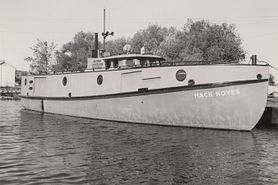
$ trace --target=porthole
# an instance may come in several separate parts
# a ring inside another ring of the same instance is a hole
[[[27,79],[25,77],[24,84],[25,85],[27,85]]]
[[[101,75],[100,74],[97,78],[97,84],[100,85],[103,83],[103,76]]]
[[[195,81],[192,79],[191,78],[188,82],[188,85],[191,86],[195,85]]]
[[[257,79],[260,80],[262,79],[262,75],[261,74],[257,74]]]
[[[183,70],[181,69],[177,71],[176,74],[176,79],[179,81],[184,81],[186,77],[186,72]]]
[[[29,90],[32,90],[32,87],[29,87]]]
[[[63,86],[66,86],[67,84],[67,77],[63,77],[62,82]]]
[[[72,96],[71,92],[69,92],[68,95],[70,98]]]
[[[33,83],[33,80],[30,80],[29,83]]]

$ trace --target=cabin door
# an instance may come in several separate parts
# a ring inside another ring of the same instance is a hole
[[[34,96],[46,96],[46,77],[35,77],[34,80]]]
[[[138,91],[138,87],[139,89],[141,86],[142,71],[140,70],[136,71],[123,72],[121,75],[121,92],[127,92],[134,91]]]

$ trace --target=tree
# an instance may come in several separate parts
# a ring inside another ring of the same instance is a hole
[[[127,39],[123,37],[115,40],[113,40],[106,42],[106,51],[113,55],[114,55],[118,54],[123,53],[123,48],[126,44],[130,42],[129,39]]]
[[[86,33],[81,31],[82,32],[79,32],[74,36],[73,41],[71,41],[63,45],[61,50],[56,52],[56,57],[57,63],[54,67],[55,72],[56,71],[74,71],[83,70],[86,68],[87,60],[91,55],[92,51],[94,48],[94,34],[90,32]]]
[[[201,60],[206,61],[212,61],[219,62],[219,61],[228,63],[233,61],[234,62],[238,62],[245,58],[245,53],[241,46],[241,40],[238,34],[236,33],[234,25],[229,25],[225,23],[220,25],[215,24],[211,24],[207,21],[202,20],[202,21],[193,22],[189,19],[184,29],[185,35],[185,43],[186,49],[182,52],[181,56],[183,60],[185,60],[184,56],[190,56],[198,54],[197,61],[201,55]]]
[[[235,29],[235,25],[229,25],[225,23],[220,25],[210,23],[204,20],[193,22],[192,20],[188,20],[183,29],[179,30],[173,27],[169,28],[161,27],[157,25],[149,25],[146,29],[136,32],[131,40],[131,44],[134,51],[140,51],[140,48],[144,46],[147,52],[149,52],[163,56],[169,62],[194,61],[215,63],[219,62],[223,63],[238,62],[245,58],[245,53],[242,47],[241,40]]]
[[[156,54],[163,56],[168,62],[173,63],[181,60],[180,58],[180,54],[183,48],[184,47],[182,43],[183,41],[181,38],[184,33],[183,33],[172,27],[168,30],[168,33],[160,44],[157,50]]]
[[[226,24],[226,23],[219,25],[210,23],[204,20],[193,22],[192,20],[188,20],[183,29],[179,30],[172,27],[168,28],[157,25],[150,25],[145,29],[137,31],[132,38],[120,38],[106,42],[106,50],[112,54],[116,54],[123,53],[123,48],[126,44],[130,44],[133,52],[140,52],[140,49],[144,46],[147,53],[151,53],[161,55],[169,62],[173,63],[193,61],[216,63],[220,62],[223,63],[239,62],[245,58],[245,53],[242,47],[241,40],[235,29],[235,26]],[[73,40],[63,45],[62,49],[56,52],[57,65],[53,66],[55,71],[68,71],[83,70],[86,68],[87,58],[91,57],[91,52],[94,48],[94,35],[91,33],[85,33],[81,31],[74,36]]]
[[[31,63],[30,66],[30,72],[36,74],[46,74],[50,72],[54,63],[54,51],[56,46],[52,41],[49,45],[47,41],[44,41],[37,39],[37,44],[33,47],[30,48],[33,50],[33,57],[28,57],[24,59],[26,61]]]
[[[168,34],[168,29],[164,27],[161,27],[155,24],[153,25],[149,25],[146,29],[138,31],[138,32],[134,34],[133,38],[131,40],[131,45],[133,49],[134,52],[140,52],[140,48],[141,48],[144,46],[146,50],[146,52],[157,53],[158,51],[159,45],[163,42],[165,38]]]

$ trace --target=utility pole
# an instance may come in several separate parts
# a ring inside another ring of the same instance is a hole
[[[45,57],[46,61],[46,75],[48,73],[47,69],[48,65],[48,50],[47,41],[43,44],[45,44],[46,54],[46,59]]]

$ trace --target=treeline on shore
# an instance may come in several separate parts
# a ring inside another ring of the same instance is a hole
[[[128,38],[123,37],[112,40],[111,36],[105,44],[106,51],[112,54],[118,54],[123,52],[123,47],[128,43],[131,47],[132,52],[136,53],[140,52],[140,48],[144,47],[147,53],[151,53],[159,55],[165,58],[167,62],[173,63],[190,61],[209,62],[218,62],[225,63],[238,62],[245,59],[245,52],[242,47],[242,42],[240,37],[236,30],[234,25],[230,25],[225,23],[221,24],[214,24],[204,20],[196,21],[188,20],[182,29],[178,29],[174,27],[166,28],[156,24],[150,25],[147,28],[137,31],[132,37]],[[72,41],[65,43],[62,48],[57,50],[54,42],[43,41],[38,39],[36,44],[31,48],[33,51],[33,55],[24,59],[30,63],[30,72],[39,74],[57,71],[64,72],[67,71],[83,71],[86,67],[87,58],[91,56],[91,52],[94,48],[94,34],[91,32],[86,33],[81,31],[74,36]],[[99,43],[100,48],[102,48],[102,43]]]

